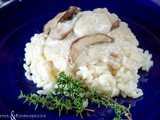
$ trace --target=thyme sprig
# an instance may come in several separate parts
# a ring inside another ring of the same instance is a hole
[[[34,94],[24,95],[22,91],[20,92],[19,99],[25,99],[24,103],[28,101],[29,105],[31,104],[35,105],[35,109],[39,108],[38,107],[38,106],[45,107],[50,110],[53,110],[58,109],[59,111],[59,115],[61,115],[63,109],[64,111],[65,109],[66,113],[70,110],[74,109],[76,110],[76,114],[77,116],[80,115],[82,119],[83,118],[83,114],[82,116],[83,111],[85,111],[96,112],[92,109],[87,108],[83,105],[88,102],[92,104],[97,104],[99,108],[101,104],[102,105],[103,105],[107,108],[112,108],[114,111],[116,115],[114,119],[115,120],[121,120],[124,115],[128,120],[132,120],[131,114],[130,111],[130,106],[128,107],[126,107],[120,104],[106,93],[105,94],[100,92],[100,91],[95,89],[91,89],[87,86],[86,86],[78,79],[71,77],[73,76],[68,76],[64,73],[66,72],[60,72],[60,73],[57,80],[57,87],[54,88],[53,91],[46,95],[40,95]]]

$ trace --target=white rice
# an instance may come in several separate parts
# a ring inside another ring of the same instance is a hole
[[[68,69],[57,69],[54,64],[54,60],[50,60],[45,56],[44,52],[44,48],[47,40],[47,36],[44,33],[36,34],[31,38],[31,41],[26,44],[25,53],[25,59],[24,69],[26,70],[25,75],[27,79],[32,81],[36,84],[38,88],[43,88],[36,93],[42,94],[46,94],[52,90],[56,84],[57,75],[60,71],[64,70],[68,74],[70,74],[79,79],[89,86],[100,90],[103,92],[109,92],[113,98],[115,96],[121,95],[125,97],[137,98],[143,95],[143,93],[141,89],[137,87],[138,79],[141,77],[138,75],[138,71],[141,67],[142,70],[148,71],[151,66],[153,65],[153,61],[151,61],[152,56],[147,50],[145,51],[138,47],[139,44],[136,38],[128,27],[127,23],[121,22],[120,26],[130,34],[130,41],[126,41],[124,36],[117,29],[112,32],[108,33],[108,35],[113,37],[115,40],[113,44],[111,49],[113,54],[116,54],[112,56],[111,55],[103,59],[102,62],[96,63],[91,64],[86,66],[83,65],[78,67],[75,75],[71,70],[67,70],[71,68],[69,66]],[[88,101],[84,101],[85,107]],[[117,16],[114,14],[110,14],[110,16]]]

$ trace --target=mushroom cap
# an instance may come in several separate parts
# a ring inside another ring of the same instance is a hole
[[[98,33],[98,34],[84,36],[77,39],[73,42],[72,43],[70,47],[69,58],[68,60],[70,64],[74,64],[74,63],[78,58],[86,47],[97,44],[102,43],[110,43],[114,41],[114,39],[105,34]]]

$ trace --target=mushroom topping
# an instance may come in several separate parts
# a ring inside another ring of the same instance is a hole
[[[59,20],[58,22],[62,22],[67,21],[73,19],[73,18],[81,9],[78,7],[74,6],[70,6],[70,7],[65,13]]]
[[[68,60],[70,64],[74,64],[75,62],[81,54],[85,48],[89,47],[89,46],[97,44],[107,42],[105,43],[110,43],[114,41],[114,39],[105,34],[101,34],[100,33],[92,35],[87,35],[79,38],[77,39],[71,44],[70,49],[69,56]]]
[[[47,23],[44,27],[44,32],[50,35],[50,37],[54,38],[55,39],[61,40],[64,39],[73,28],[75,24],[80,17],[82,15],[78,14],[80,15],[77,15],[80,10],[80,8],[73,6],[71,6],[67,11],[59,14],[53,19]]]
[[[51,30],[56,28],[57,26],[58,21],[60,20],[65,13],[66,12],[62,12],[58,14],[55,16],[55,17],[45,24],[43,31],[44,33],[49,34]]]
[[[110,31],[111,31],[119,27],[120,21],[118,20],[114,22],[111,27]]]
[[[51,30],[50,35],[50,37],[55,39],[60,40],[64,39],[71,31],[73,28],[75,24],[81,16],[81,14],[80,14],[76,16],[71,20],[64,22],[61,23],[60,21],[57,26],[54,30]]]

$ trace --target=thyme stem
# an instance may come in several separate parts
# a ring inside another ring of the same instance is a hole
[[[121,106],[119,103],[112,99],[109,98],[111,97],[107,97],[103,95],[100,95],[100,97],[108,100],[119,106]],[[129,110],[128,113],[124,116],[126,116],[128,120],[132,120],[132,116]],[[126,110],[122,109],[123,112],[126,112],[124,111]]]
[[[95,110],[87,108],[84,108],[85,111],[94,112],[95,112]],[[72,106],[72,108],[77,109],[77,107],[76,106]]]
[[[128,108],[118,103],[117,101],[110,97],[110,95],[101,93],[99,90],[91,89],[87,86],[86,86],[78,79],[73,78],[72,76],[68,76],[63,72],[61,72],[57,80],[57,87],[53,89],[54,90],[50,93],[46,95],[40,95],[34,94],[24,95],[22,91],[20,92],[19,99],[25,99],[24,103],[25,102],[29,102],[29,104],[34,104],[36,110],[38,106],[40,106],[45,107],[50,110],[58,109],[59,111],[59,115],[61,115],[62,110],[66,110],[67,113],[68,111],[69,110],[76,109],[76,115],[80,115],[82,119],[82,112],[84,111],[95,112],[95,110],[84,107],[83,104],[86,100],[92,104],[97,104],[98,106],[103,105],[107,108],[109,107],[113,109],[116,115],[117,116],[113,119],[116,120],[122,120],[122,116],[124,115],[128,120],[132,120],[132,117],[130,111],[130,107],[128,107]],[[52,93],[53,91],[54,93],[54,94]]]
[[[95,110],[87,108],[84,108],[85,111],[94,112],[95,112]],[[53,105],[51,101],[50,101],[46,103],[48,104],[47,105],[55,106],[54,105],[54,103]],[[76,109],[77,109],[79,108],[75,106],[71,106],[71,108]]]

